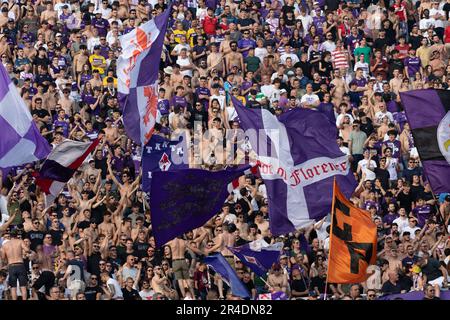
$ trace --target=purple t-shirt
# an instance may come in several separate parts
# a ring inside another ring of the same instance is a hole
[[[408,74],[410,77],[415,75],[416,73],[420,71],[421,62],[419,57],[409,57],[408,55],[408,57],[404,59],[404,66],[407,67],[408,67]]]
[[[412,210],[413,214],[417,217],[418,221],[418,227],[422,228],[425,224],[426,220],[429,216],[431,212],[431,208],[429,205],[425,205],[423,206],[419,206],[415,208]]]
[[[238,48],[243,49],[241,48],[249,47],[256,48],[256,42],[252,39],[245,39],[243,38],[238,41]],[[246,58],[248,55],[248,50],[242,52],[243,56],[243,58]]]
[[[97,28],[99,36],[101,37],[103,36],[104,38],[107,34],[109,23],[107,20],[102,18],[98,19],[94,18],[93,20],[92,18],[92,23],[93,27]]]
[[[170,113],[170,104],[168,99],[158,99],[158,102],[157,107],[160,112],[162,116],[167,115]]]
[[[195,91],[195,95],[198,101],[202,104],[206,111],[208,109],[209,99],[205,98],[200,99],[199,96],[200,95],[205,95],[209,96],[211,95],[210,90],[206,87],[197,87]]]
[[[396,213],[392,214],[386,214],[382,219],[383,223],[385,223],[389,225],[391,225],[395,219],[399,217],[400,216]]]
[[[395,140],[392,142],[388,140],[383,143],[386,147],[390,147],[392,150],[392,157],[398,159],[400,158],[401,150],[401,145],[400,141],[396,140]]]
[[[174,95],[171,100],[170,103],[171,106],[182,105],[180,106],[185,107],[187,106],[187,102],[185,98],[183,97],[178,96]]]

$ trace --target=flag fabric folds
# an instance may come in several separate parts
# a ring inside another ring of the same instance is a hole
[[[29,109],[19,94],[15,85],[11,81],[9,76],[3,65],[0,63],[0,126],[1,130],[0,147],[0,168],[12,167],[36,161],[45,158],[51,150],[49,143],[43,138],[33,120]]]
[[[204,262],[207,266],[212,268],[214,271],[218,273],[231,289],[231,291],[234,296],[238,296],[244,298],[249,298],[250,296],[249,292],[243,284],[238,277],[236,273],[233,269],[229,264],[222,254],[219,253],[214,255],[210,256],[204,258]]]
[[[153,232],[156,244],[159,247],[176,237],[188,231],[201,226],[209,220],[210,218],[219,213],[224,202],[229,194],[228,190],[228,184],[243,173],[250,166],[242,166],[244,167],[217,171],[216,172],[198,169],[186,169],[174,171],[159,171],[153,172],[152,176],[150,196],[150,207],[151,211]]]
[[[171,171],[183,169],[187,169],[189,167],[188,160],[188,151],[185,138],[181,136],[179,141],[171,141],[155,133],[150,139],[143,149],[142,162],[143,177],[142,178],[143,191],[149,193],[151,188],[152,173],[156,171]]]
[[[119,99],[120,104],[123,108],[123,119],[125,130],[130,138],[143,146],[147,143],[152,135],[157,116],[158,88],[158,81],[159,67],[163,45],[165,35],[169,18],[170,6],[164,12],[153,19],[134,29],[130,32],[118,38],[122,48],[122,52],[117,62],[118,87]]]
[[[368,265],[376,263],[377,228],[373,221],[369,212],[355,207],[343,194],[339,189],[338,185],[335,180],[334,185],[334,190],[330,242],[330,246],[327,281],[330,283],[357,283],[365,281],[367,278],[366,270]]]
[[[55,147],[44,162],[38,174],[35,174],[37,184],[45,193],[49,197],[46,199],[50,202],[55,199],[64,187],[65,183],[67,183],[86,158],[95,148],[99,144],[98,138],[91,142],[80,142],[67,139]]]
[[[416,90],[400,93],[401,98],[414,140],[414,144],[419,154],[424,170],[426,176],[434,193],[439,193],[450,192],[450,92],[446,90],[440,90],[428,89],[426,90]]]
[[[269,202],[270,229],[273,235],[285,234],[296,230],[324,217],[330,212],[331,207],[333,176],[337,178],[345,195],[350,196],[357,185],[349,166],[348,157],[341,152],[336,142],[336,129],[322,113],[317,111],[299,108],[286,112],[278,118],[269,111],[264,109],[252,109],[244,107],[240,101],[232,97],[234,105],[240,120],[240,125],[249,137],[253,150],[257,153],[260,164],[260,172],[266,186]]]
[[[283,247],[283,243],[279,242],[272,245],[270,245],[262,239],[260,239],[238,247],[227,247],[242,263],[251,269],[256,274],[261,277],[265,276],[274,263],[278,262],[281,254],[281,251]]]

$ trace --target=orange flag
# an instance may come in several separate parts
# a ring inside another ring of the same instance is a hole
[[[377,230],[369,212],[356,207],[341,193],[335,179],[333,189],[332,220],[330,230],[330,245],[327,282],[332,283],[357,283],[365,281],[367,278],[366,270],[369,264],[375,264],[376,258]]]

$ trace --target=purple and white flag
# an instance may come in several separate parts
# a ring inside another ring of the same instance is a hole
[[[245,130],[253,149],[258,154],[260,174],[266,185],[269,203],[270,228],[273,235],[285,234],[308,225],[328,214],[331,210],[333,189],[333,179],[335,176],[345,196],[350,197],[356,186],[356,182],[350,169],[348,157],[341,152],[336,142],[336,130],[323,113],[307,109],[294,109],[283,114],[278,118],[267,110],[263,109],[252,109],[244,107],[241,102],[233,97],[233,102],[239,117],[241,127]]]
[[[123,108],[123,119],[125,130],[130,138],[143,146],[147,143],[152,135],[157,116],[158,90],[158,78],[159,66],[170,9],[170,5],[168,10],[128,33],[118,38],[122,48],[122,53],[118,59],[117,67],[119,102]]]
[[[51,150],[51,148],[47,141],[42,137],[32,118],[30,111],[23,100],[20,96],[15,86],[11,81],[9,76],[3,65],[0,63],[0,127],[1,131],[0,146],[0,168],[12,167],[36,161],[45,158]]]

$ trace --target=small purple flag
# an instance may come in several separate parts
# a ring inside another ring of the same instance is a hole
[[[188,169],[173,171],[160,171],[154,172],[152,176],[150,196],[150,205],[153,229],[156,245],[159,247],[178,236],[186,232],[199,227],[206,223],[210,218],[219,213],[224,202],[229,194],[228,189],[228,184],[241,175],[251,166],[245,166],[235,169],[223,170],[214,172],[200,169]]]
[[[155,133],[144,148],[142,158],[142,168],[143,172],[142,183],[144,192],[150,193],[152,177],[153,172],[160,171],[171,171],[189,168],[188,161],[188,152],[185,137],[181,136],[179,141],[171,141]]]
[[[223,256],[223,255],[219,253],[214,255],[206,257],[203,261],[216,272],[221,275],[222,279],[230,286],[232,294],[244,298],[249,298],[250,296],[249,292],[240,280],[234,270]]]
[[[272,267],[273,263],[278,262],[284,243],[280,242],[270,245],[262,239],[243,245],[238,247],[227,247],[242,263],[250,268],[254,272],[261,277],[265,276],[269,269]]]

